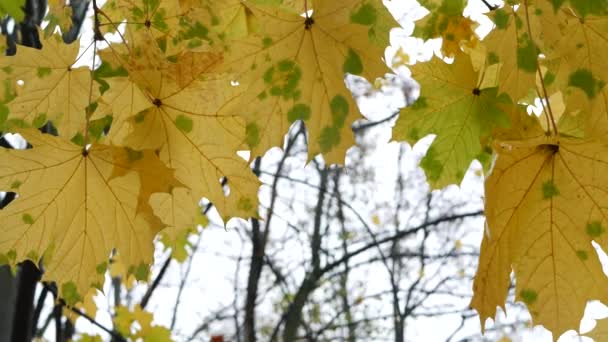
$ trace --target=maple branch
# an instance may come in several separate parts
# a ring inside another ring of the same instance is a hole
[[[97,41],[103,41],[104,37],[100,30],[100,26],[99,13],[100,10],[97,4],[97,0],[93,0],[94,20],[94,28],[93,26],[94,33],[94,40]]]
[[[207,317],[212,316],[205,321],[201,324],[200,324],[186,341],[190,341],[194,340],[197,336],[205,330],[208,329],[211,324],[216,321],[221,321],[232,317],[233,316],[225,312],[233,305],[228,305],[221,308],[211,315]]]
[[[408,289],[402,314],[403,314],[402,319],[412,312],[417,305],[409,305],[413,300],[412,296],[417,287],[421,282],[423,277],[423,273],[426,266],[426,260],[424,256],[426,252],[426,243],[429,236],[429,232],[426,226],[423,230],[423,238],[420,244],[419,251],[420,255],[419,260],[419,264],[420,264],[418,276]],[[424,222],[428,222],[430,214],[432,197],[432,192],[427,194],[425,217]]]
[[[32,325],[33,333],[36,334],[37,332],[37,328],[41,313],[44,306],[45,300],[49,292],[49,291],[47,287],[43,287],[41,292],[37,300],[32,321]]]
[[[330,263],[320,270],[321,274],[327,273],[344,262],[362,253],[379,245],[401,239],[405,237],[416,233],[428,227],[437,225],[441,223],[464,219],[464,218],[480,216],[484,214],[484,210],[479,210],[471,212],[442,217],[434,220],[431,220],[420,225],[406,230],[403,230],[393,235],[386,237],[377,240],[377,243],[372,242],[353,251],[339,259],[331,263]]]
[[[127,341],[122,335],[117,332],[110,329],[102,325],[93,318],[85,313],[74,307],[68,306],[66,306],[69,310],[84,318],[94,325],[110,335],[113,339],[119,342],[127,342]],[[64,302],[60,300],[61,304],[62,303]]]
[[[490,4],[487,0],[481,0],[485,6],[490,10],[488,11],[493,11],[499,8],[499,6],[498,5],[494,5]]]
[[[239,282],[238,282],[241,265],[243,258],[243,251],[242,248],[236,262],[236,266],[234,272],[234,279],[233,290],[234,294],[233,299],[232,306],[234,310],[232,317],[233,321],[234,321],[235,333],[236,342],[241,342],[241,333],[240,329],[241,325],[239,321],[239,310],[238,305],[239,297],[238,299],[239,289]]]
[[[19,265],[17,277],[18,291],[15,300],[15,308],[13,324],[13,336],[14,340],[29,340],[32,336],[32,327],[31,327],[34,310],[33,304],[34,302],[37,282],[41,279],[42,273],[35,264],[30,261],[25,261]]]
[[[41,328],[40,328],[36,330],[35,337],[41,337],[43,336],[51,321],[53,317],[53,311],[51,311],[45,320],[44,323]]]
[[[58,308],[64,307],[76,314],[84,318],[94,325],[110,335],[112,338],[118,342],[127,342],[127,340],[119,333],[115,331],[104,326],[92,317],[77,308],[67,305],[63,299],[57,297],[57,289],[54,283],[52,284],[45,282],[41,282],[43,289],[53,294],[54,298],[58,298],[54,311]],[[45,329],[48,325],[48,319],[44,326]],[[39,329],[38,334],[42,334],[44,330],[40,331]],[[53,317],[54,316],[53,312],[49,317]],[[59,314],[61,317],[61,310],[59,310]]]
[[[51,315],[54,320],[55,324],[55,336],[56,341],[60,341],[63,340],[63,331],[61,322],[62,316],[62,304],[58,304],[53,307],[53,309]]]
[[[252,232],[251,237],[252,247],[245,302],[245,318],[244,322],[245,338],[246,342],[252,342],[256,341],[256,334],[255,321],[256,323],[255,310],[258,293],[259,282],[265,262],[266,252],[266,246],[269,238],[270,230],[270,224],[275,213],[275,205],[278,194],[278,189],[279,177],[274,177],[271,189],[270,204],[266,216],[264,227],[262,228],[258,219],[252,218],[251,221]],[[284,152],[276,168],[275,174],[281,174],[285,166],[286,161],[290,154],[299,136],[305,132],[304,124],[300,123],[298,129],[288,140],[285,147]],[[261,170],[261,159],[257,157],[252,171],[259,177]]]
[[[400,111],[397,111],[382,119],[375,121],[368,121],[357,125],[352,127],[352,131],[356,133],[367,129],[390,121],[399,115]]]
[[[250,342],[256,341],[255,316],[255,308],[258,291],[259,281],[264,264],[265,244],[266,242],[263,237],[267,235],[260,232],[260,223],[258,219],[252,217],[251,222],[252,231],[251,236],[252,247],[251,258],[248,276],[245,303],[244,335],[245,341]],[[257,157],[254,162],[253,173],[259,178],[260,176],[261,158]],[[284,160],[288,154],[286,150],[279,164],[279,168],[281,168]],[[273,191],[271,197],[271,207],[277,194]],[[272,208],[268,212],[268,216],[272,215]]]
[[[342,312],[335,316],[335,319],[344,314],[346,322],[348,323],[347,338],[347,342],[352,342],[356,341],[356,336],[355,327],[352,323],[353,321],[353,317],[348,290],[348,283],[351,270],[351,266],[347,260],[344,264],[339,281],[340,290],[339,295],[342,301]],[[337,217],[340,224],[341,243],[341,247],[343,254],[348,254],[348,232],[346,225],[346,221],[343,209],[342,199],[342,195],[340,187],[340,178],[342,174],[341,172],[335,172],[334,191],[338,203],[337,206]],[[334,318],[325,326],[328,327],[333,325]],[[317,331],[317,335],[321,334],[323,330]]]
[[[304,277],[298,287],[297,291],[283,316],[284,326],[282,336],[282,341],[292,341],[296,340],[297,332],[302,320],[302,311],[310,295],[317,289],[319,280],[323,274],[321,272],[320,253],[323,235],[321,233],[322,218],[324,211],[326,201],[325,196],[329,194],[327,185],[329,173],[328,167],[318,165],[317,170],[320,177],[318,190],[317,201],[314,211],[313,226],[313,233],[310,239],[310,246],[311,260],[309,266],[310,270]]]
[[[172,259],[172,252],[167,257],[160,270],[157,276],[154,280],[151,285],[147,290],[142,299],[139,305],[143,309],[145,308],[149,301],[156,288],[157,288],[165,274],[169,266]]]

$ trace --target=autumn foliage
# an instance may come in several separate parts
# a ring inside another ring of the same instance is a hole
[[[111,256],[118,258],[130,275],[145,281],[152,259],[153,241],[159,233],[166,245],[178,249],[186,234],[204,220],[197,202],[203,197],[212,202],[223,219],[257,217],[259,181],[236,151],[250,150],[252,159],[283,143],[284,136],[293,122],[303,120],[308,130],[309,159],[320,153],[328,163],[344,163],[346,150],[354,145],[353,122],[362,118],[344,79],[346,74],[359,75],[372,82],[390,72],[384,60],[384,50],[389,44],[389,31],[398,25],[381,0],[223,0],[109,0],[100,8],[92,1],[93,40],[64,44],[55,28],[70,28],[64,2],[51,2],[48,27],[40,31],[42,50],[19,45],[16,55],[0,58],[0,122],[3,131],[19,133],[32,148],[0,150],[0,189],[19,196],[0,212],[0,254],[4,262],[13,265],[27,259],[44,266],[44,280],[54,281],[68,304],[82,302],[90,287],[100,287]],[[482,40],[475,35],[475,22],[464,16],[465,0],[419,0],[431,13],[418,22],[413,34],[424,39],[442,38],[442,56],[408,66],[421,88],[419,100],[403,110],[393,130],[393,139],[413,144],[429,134],[437,135],[421,164],[433,189],[460,183],[473,160],[481,162],[487,174],[485,203],[487,222],[471,305],[479,312],[482,324],[504,306],[514,270],[517,299],[526,304],[536,324],[541,324],[558,336],[566,330],[577,329],[587,302],[595,299],[608,303],[608,283],[592,241],[606,248],[608,172],[608,103],[605,85],[608,74],[608,5],[603,1],[508,1],[500,8],[486,3],[495,28]],[[21,9],[0,5],[0,12],[21,19]],[[55,136],[36,130],[50,121],[59,133]],[[126,321],[151,319],[142,312],[125,313]],[[535,101],[542,107],[538,116],[526,111]]]

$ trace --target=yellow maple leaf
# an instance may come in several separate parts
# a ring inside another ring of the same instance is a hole
[[[162,226],[161,221],[149,213],[137,211],[141,192],[146,193],[146,181],[135,172],[123,172],[115,169],[130,168],[129,151],[124,148],[100,145],[94,145],[86,149],[60,138],[42,134],[34,130],[26,130],[21,133],[34,148],[25,150],[0,149],[0,186],[2,190],[16,192],[18,197],[0,212],[0,222],[3,229],[0,251],[12,264],[27,259],[37,263],[42,257],[45,269],[43,279],[56,281],[62,297],[70,304],[77,303],[91,286],[100,286],[110,254],[114,248],[118,250],[124,263],[136,274],[146,273],[153,256],[153,239]],[[145,153],[138,162],[142,168],[161,167],[155,162],[155,153]]]
[[[182,263],[188,255],[186,248],[189,245],[188,238],[191,233],[196,232],[196,228],[200,223],[204,228],[208,223],[207,217],[202,214],[200,206],[197,205],[198,199],[193,196],[189,190],[182,188],[175,188],[172,194],[162,193],[153,194],[150,199],[150,204],[153,208],[155,213],[167,226],[162,232],[162,241],[165,246],[172,249],[172,257]]]
[[[248,164],[235,153],[242,146],[245,126],[240,117],[218,114],[221,108],[239,89],[230,85],[230,79],[223,75],[206,73],[207,68],[182,66],[178,68],[152,54],[151,60],[141,61],[139,65],[125,64],[130,73],[128,78],[123,76],[106,78],[111,90],[104,94],[114,111],[114,119],[107,138],[114,143],[128,146],[136,150],[147,149],[158,150],[161,160],[170,168],[176,169],[175,176],[183,184],[190,188],[195,196],[203,196],[213,202],[225,221],[233,217],[251,217],[257,215],[257,193],[260,182],[250,170]],[[207,66],[214,64],[217,59],[214,54],[207,58],[189,55],[181,56],[185,64],[204,61]],[[230,193],[226,195],[219,180],[227,176]],[[185,70],[196,73],[185,76]]]
[[[45,29],[45,33],[49,34],[49,35],[54,33],[56,28],[59,27],[63,33],[68,32],[72,25],[72,13],[73,11],[71,6],[67,5],[65,0],[48,0],[48,12],[45,18],[49,22]]]
[[[538,1],[536,6],[541,13],[543,40],[545,44],[545,52],[548,59],[561,58],[568,69],[566,76],[566,81],[583,89],[589,97],[594,97],[603,86],[600,81],[604,84],[608,81],[608,53],[605,47],[608,41],[604,33],[608,28],[608,17],[602,16],[588,15],[583,18],[567,7],[554,11],[549,1]],[[583,71],[590,75],[580,75]]]
[[[494,64],[500,63],[500,71],[498,77],[499,92],[507,92],[514,103],[527,95],[530,89],[535,89],[535,84],[537,68],[537,57],[540,52],[538,44],[541,33],[537,16],[528,13],[534,13],[533,9],[522,5],[515,10],[510,4],[492,12],[491,18],[496,26],[483,41],[486,47],[488,55],[486,61],[488,67]]]
[[[99,96],[98,87],[92,85],[91,70],[86,67],[72,67],[77,60],[80,43],[64,44],[60,35],[55,34],[41,40],[44,47],[40,50],[20,45],[16,55],[0,57],[0,66],[14,80],[22,80],[24,84],[18,95],[8,105],[10,112],[10,118],[23,120],[28,123],[38,127],[44,124],[48,120],[52,120],[60,135],[70,138],[75,134],[84,131],[86,119],[85,108]]]
[[[421,30],[427,30],[432,31],[426,38],[442,38],[442,45],[441,50],[444,56],[448,57],[452,57],[461,51],[461,45],[463,42],[467,42],[475,38],[474,30],[476,25],[476,23],[470,19],[460,15],[454,16],[448,16],[440,14],[434,16],[427,16],[421,20],[416,22],[417,27],[425,27]]]
[[[98,294],[99,290],[95,288],[89,288],[83,300],[73,305],[82,312],[86,314],[90,317],[96,317],[97,311],[98,309],[94,299],[94,297]],[[63,315],[67,318],[74,324],[78,318],[82,317],[81,315],[77,314],[67,307],[63,307]]]
[[[527,106],[523,105],[513,105],[510,103],[503,103],[498,106],[509,116],[510,124],[508,127],[496,127],[493,132],[492,136],[497,140],[501,141],[512,140],[526,140],[546,136],[546,133],[543,129],[536,115],[527,113]]]
[[[604,16],[589,15],[582,17],[576,14],[571,8],[564,7],[554,11],[550,2],[540,2],[536,5],[543,14],[541,17],[543,34],[546,47],[544,52],[547,59],[545,64],[547,70],[544,74],[544,86],[551,93],[562,91],[568,113],[576,113],[581,111],[597,118],[596,112],[592,111],[590,102],[601,101],[602,91],[608,79],[608,55],[605,46],[608,41],[604,33],[608,28],[608,18]],[[598,127],[589,126],[587,132],[594,130]]]
[[[245,37],[257,30],[257,24],[254,16],[241,0],[225,0],[220,2],[212,0],[180,0],[180,4],[186,12],[186,16],[194,27],[199,26],[207,28],[215,33],[228,40]]]
[[[587,130],[587,135],[605,141],[608,136],[608,89],[603,89],[597,97],[591,101],[586,109],[589,116]]]
[[[129,173],[134,172],[138,174],[140,182],[140,190],[138,196],[137,212],[145,212],[152,215],[152,209],[148,203],[153,193],[170,193],[176,187],[183,187],[183,184],[177,181],[174,176],[174,170],[167,168],[154,151],[148,150],[140,151],[125,147],[122,153],[115,153],[113,163],[115,166],[109,179],[125,176]]]
[[[119,253],[117,252],[112,255],[109,265],[100,265],[98,271],[98,272],[106,266],[109,272],[109,275],[113,278],[119,278],[126,288],[130,290],[136,285],[138,280],[148,281],[147,277],[145,278],[139,277],[139,280],[134,274],[129,272],[129,267],[125,264],[122,261]]]
[[[420,4],[426,8],[430,13],[420,20],[416,21],[416,24],[413,35],[425,39],[442,38],[442,52],[444,56],[451,57],[460,52],[462,43],[466,43],[476,39],[474,31],[477,24],[469,18],[462,15],[466,2],[461,0],[420,0]]]
[[[101,33],[118,31],[120,25],[124,25],[124,32],[120,35],[133,52],[147,49],[149,43],[156,44],[166,52],[172,54],[182,50],[189,39],[180,34],[180,30],[188,24],[184,22],[184,11],[181,7],[178,0],[157,0],[153,1],[143,0],[108,0],[101,9],[100,22]]]
[[[309,157],[322,153],[328,163],[343,163],[346,150],[355,142],[350,124],[361,117],[356,104],[344,82],[345,73],[360,75],[370,80],[383,76],[388,70],[383,58],[390,27],[398,26],[381,1],[348,0],[344,1],[321,1],[309,2],[309,9],[314,11],[310,18],[274,7],[244,3],[260,23],[259,33],[240,40],[234,40],[225,55],[224,63],[219,66],[217,70],[236,73],[236,80],[244,90],[243,94],[225,105],[222,112],[229,113],[238,113],[247,119],[247,143],[252,151],[252,156],[259,156],[273,146],[282,146],[284,135],[293,122],[300,119],[307,123],[309,135]]]
[[[373,214],[371,220],[374,225],[379,226],[381,224],[381,220],[378,214],[374,214],[374,216]]]
[[[608,339],[608,319],[604,318],[602,319],[596,320],[596,324],[592,331],[588,332],[584,336],[592,338],[594,341],[599,342],[604,341]]]
[[[158,326],[152,324],[153,317],[151,313],[145,311],[138,306],[131,310],[123,306],[116,307],[116,315],[114,318],[114,323],[117,331],[123,335],[133,338],[135,340],[140,340],[154,342],[170,342],[171,340],[170,332],[166,327]]]
[[[81,334],[77,340],[75,341],[82,342],[103,342],[101,336],[97,335]]]
[[[593,300],[608,301],[608,295],[605,290],[608,282],[591,241],[606,246],[605,228],[608,223],[606,209],[608,201],[604,194],[608,186],[608,146],[601,142],[565,137],[541,137],[529,140],[497,143],[498,158],[492,172],[486,182],[486,205],[487,231],[482,242],[478,271],[474,283],[474,296],[470,305],[479,312],[482,323],[489,317],[494,317],[497,305],[503,307],[509,286],[512,265],[516,279],[516,298],[527,305],[535,324],[541,324],[554,333],[555,340],[568,329],[578,329],[587,301]]]

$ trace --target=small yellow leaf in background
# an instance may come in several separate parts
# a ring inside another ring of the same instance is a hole
[[[155,213],[167,226],[161,233],[162,238],[161,240],[166,247],[172,249],[172,257],[179,262],[183,262],[187,258],[190,245],[188,238],[192,233],[196,233],[197,226],[200,224],[206,226],[208,221],[206,216],[202,215],[198,200],[187,189],[181,188],[175,188],[172,194],[162,193],[153,194],[150,199],[150,203]]]
[[[457,250],[461,250],[463,246],[462,242],[459,238],[458,240],[456,240],[454,244],[454,248]]]
[[[95,288],[90,288],[86,295],[85,294],[83,302],[78,302],[75,307],[90,317],[96,317],[98,308],[93,298],[99,293],[99,290]],[[74,324],[77,319],[82,316],[74,312],[67,307],[63,307],[63,314]]]
[[[409,55],[410,54],[407,54],[403,48],[404,47],[398,47],[400,48],[396,51],[391,63],[392,67],[395,68],[402,66],[406,66],[410,64],[411,63],[411,59]]]
[[[68,32],[72,25],[71,17],[72,15],[72,7],[67,5],[65,0],[48,0],[48,4],[49,10],[45,18],[49,22],[45,30],[45,34],[49,35],[54,33],[56,28],[59,27],[61,30],[61,32]]]
[[[168,342],[172,341],[170,332],[167,328],[160,326],[152,325],[153,317],[151,313],[143,310],[137,305],[132,311],[123,306],[116,307],[116,315],[114,319],[115,329],[122,335],[126,337],[130,337],[134,340],[141,339],[144,341],[157,342]]]
[[[416,22],[416,26],[413,35],[425,39],[442,38],[442,52],[445,57],[452,57],[461,52],[461,43],[466,43],[475,39],[474,29],[477,25],[474,21],[462,15],[464,8],[465,2],[461,1],[447,0],[421,0],[419,3],[431,12],[422,19]]]
[[[100,337],[102,336],[97,335],[81,334],[79,338],[75,341],[82,342],[101,342],[104,340]]]
[[[466,271],[464,269],[460,268],[458,271],[458,275],[460,278],[464,278],[466,275]]]
[[[381,223],[380,217],[376,214],[375,213],[372,217],[372,223],[375,225],[379,226]]]

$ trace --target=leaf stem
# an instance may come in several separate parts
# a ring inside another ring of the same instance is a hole
[[[539,77],[543,94],[545,101],[541,101],[543,109],[550,119],[553,130],[555,136],[558,136],[559,134],[558,128],[552,111],[547,90],[538,59],[538,53],[535,60],[536,66],[536,70]],[[528,6],[528,2],[529,1],[525,0],[523,4],[526,17],[526,24],[529,38],[534,45],[536,43],[532,40],[532,36]]]
[[[122,342],[126,342],[126,339],[121,335],[117,332],[110,329],[102,325],[93,318],[85,313],[74,307],[66,306],[69,310],[84,318],[94,325],[101,329],[110,335],[114,340]]]
[[[97,5],[97,0],[92,1],[94,13],[94,39],[95,41],[100,40],[98,41],[104,40],[104,37],[100,30],[100,26],[99,13],[100,9]]]
[[[84,318],[94,325],[110,335],[114,339],[119,342],[126,342],[126,339],[119,333],[108,328],[104,326],[92,317],[78,309],[74,307],[67,305],[64,300],[59,298],[57,302],[57,307],[65,307],[74,313]],[[41,282],[43,288],[52,293],[57,300],[57,289],[54,283]],[[48,321],[47,323],[44,325],[48,325]]]
[[[93,40],[93,55],[91,69],[90,74],[91,72],[91,80],[89,88],[89,95],[88,104],[87,108],[85,112],[86,118],[85,125],[84,138],[84,142],[85,146],[83,147],[86,152],[86,145],[89,144],[89,131],[90,119],[93,114],[89,112],[92,101],[93,93],[93,89],[95,81],[94,80],[95,76],[94,75],[96,61],[97,51],[97,40]]]
[[[99,14],[98,16],[99,8],[97,5],[97,0],[93,0],[92,3],[94,14],[94,28],[93,51],[93,55],[91,67],[91,80],[89,88],[89,96],[88,105],[90,106],[92,102],[94,81],[94,73],[96,61],[97,53],[97,41],[104,40],[103,34],[101,34],[99,27],[100,27]],[[85,113],[86,116],[84,136],[84,142],[83,153],[86,153],[86,145],[89,144],[89,132],[90,118],[93,113],[89,113],[89,107],[87,107],[87,111]]]
[[[487,7],[489,11],[493,11],[499,8],[499,6],[498,5],[494,5],[490,4],[487,0],[481,0],[486,7]]]
[[[160,270],[159,273],[153,282],[144,295],[140,303],[140,308],[144,309],[148,303],[155,289],[157,288],[165,274],[169,266],[172,259],[172,253],[168,255],[168,256]]]

